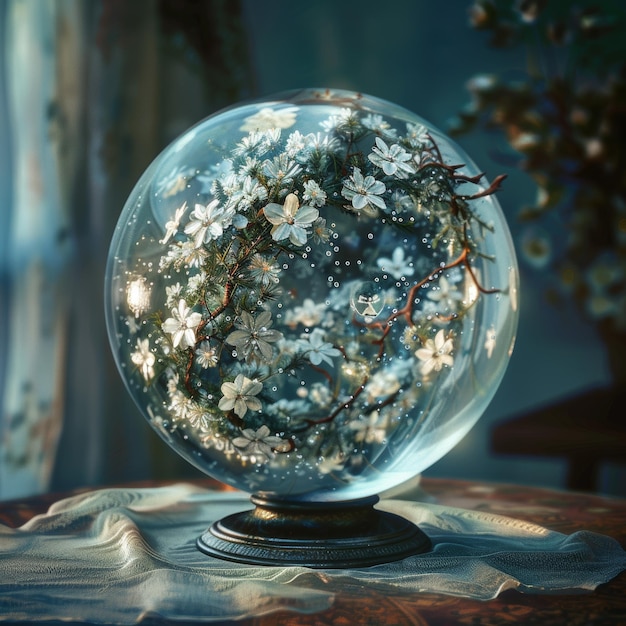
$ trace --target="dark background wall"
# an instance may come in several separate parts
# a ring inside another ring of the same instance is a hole
[[[104,336],[101,291],[108,241],[125,198],[140,172],[169,141],[197,120],[235,101],[301,87],[332,87],[362,91],[406,106],[444,130],[469,98],[465,84],[475,73],[524,74],[527,61],[522,51],[495,51],[468,23],[469,1],[434,2],[401,0],[319,0],[315,2],[142,0],[126,3],[107,0],[92,3],[59,0],[41,20],[69,22],[76,37],[74,48],[51,47],[58,68],[64,63],[77,72],[76,114],[80,119],[73,157],[84,165],[71,172],[67,220],[74,247],[63,281],[72,281],[91,297],[76,298],[76,290],[64,291],[58,297],[67,299],[71,333],[66,351],[62,417],[47,487],[55,489],[133,479],[191,477],[197,475],[156,438],[127,398],[114,370]],[[502,386],[482,420],[456,448],[426,473],[432,476],[450,476],[564,486],[566,464],[561,460],[497,456],[490,451],[491,430],[500,421],[585,389],[608,383],[609,374],[603,348],[593,329],[573,309],[554,309],[544,299],[545,279],[522,263],[521,317],[517,345]],[[20,137],[11,126],[27,122],[11,105],[10,89],[15,51],[5,37],[0,112],[0,154],[0,221],[8,227],[14,222],[16,150]],[[502,163],[493,155],[506,148],[499,137],[474,132],[458,141],[488,175],[509,174],[500,200],[515,237],[520,237],[516,216],[519,207],[536,194],[525,173]],[[0,356],[3,390],[10,388],[10,313],[0,318],[0,339],[6,344]],[[601,490],[618,493],[626,483],[623,468],[610,464],[602,469]],[[7,243],[3,263],[3,303],[7,312],[15,301]],[[10,29],[16,5],[21,12],[30,0],[10,0],[0,11],[0,28]],[[2,426],[5,440],[11,434],[15,407],[7,409],[6,392]],[[9,475],[13,467],[5,462],[0,471],[4,473],[5,495],[21,492]],[[40,25],[38,33],[58,38],[58,29]],[[32,6],[20,19],[35,21],[38,8]],[[59,111],[69,101],[57,92]],[[31,68],[23,68],[22,82],[28,82]],[[43,93],[40,111],[50,112]]]

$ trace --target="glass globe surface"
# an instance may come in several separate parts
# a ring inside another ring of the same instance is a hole
[[[508,229],[490,184],[458,146],[420,117],[391,103],[357,93],[305,90],[227,109],[197,124],[164,150],[145,172],[128,199],[112,241],[106,274],[107,326],[115,359],[128,389],[150,424],[173,449],[207,474],[240,489],[279,498],[314,501],[344,500],[374,495],[416,476],[448,452],[478,420],[500,384],[512,349],[517,321],[517,265]]]

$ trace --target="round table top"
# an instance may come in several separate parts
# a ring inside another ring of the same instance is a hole
[[[626,571],[590,593],[576,594],[532,595],[510,590],[487,602],[437,594],[392,592],[384,593],[362,586],[332,582],[335,598],[332,607],[321,613],[311,614],[277,613],[237,622],[240,626],[288,626],[355,625],[364,624],[449,626],[455,624],[490,626],[518,623],[527,625],[540,624],[544,626],[609,625],[626,624]],[[424,493],[439,504],[504,515],[531,522],[566,534],[586,530],[608,535],[626,546],[626,499],[611,498],[588,494],[553,490],[527,486],[425,478],[420,485]],[[45,495],[0,503],[0,521],[15,528],[36,514],[46,511],[51,503],[70,494],[45,494]],[[203,486],[216,488],[215,481],[199,481]],[[144,483],[140,486],[157,486],[165,483]]]

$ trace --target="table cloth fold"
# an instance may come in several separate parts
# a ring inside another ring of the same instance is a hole
[[[198,552],[194,542],[214,520],[251,507],[247,494],[214,491],[182,483],[165,487],[138,489],[104,489],[61,500],[17,529],[0,524],[0,620],[27,621],[59,620],[97,623],[136,624],[148,616],[208,623],[264,615],[281,609],[305,613],[322,611],[332,605],[335,590],[346,584],[367,585],[381,591],[438,593],[484,600],[492,599],[507,588],[527,593],[572,593],[590,591],[626,569],[626,553],[615,539],[585,530],[567,535],[505,516],[444,506],[429,502],[383,499],[377,507],[411,519],[433,540],[433,551],[388,564],[359,569],[317,570],[301,567],[262,567],[226,562]]]

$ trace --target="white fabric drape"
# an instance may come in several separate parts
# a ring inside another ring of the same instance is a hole
[[[367,585],[380,591],[431,592],[487,600],[510,588],[529,593],[565,593],[589,591],[626,569],[626,553],[614,539],[589,532],[578,532],[569,536],[525,522],[494,514],[404,500],[382,500],[378,507],[404,516],[418,524],[434,543],[433,551],[394,563],[368,568],[318,571],[300,567],[259,567],[225,562],[202,554],[195,548],[195,540],[213,520],[250,507],[247,496],[234,492],[215,492],[184,484],[161,488],[126,490],[112,489],[92,492],[55,503],[48,512],[15,529],[0,525],[0,614],[4,620],[81,620],[97,623],[133,624],[148,616],[209,622],[256,616],[279,610],[315,612],[332,605],[334,591],[343,583]]]

